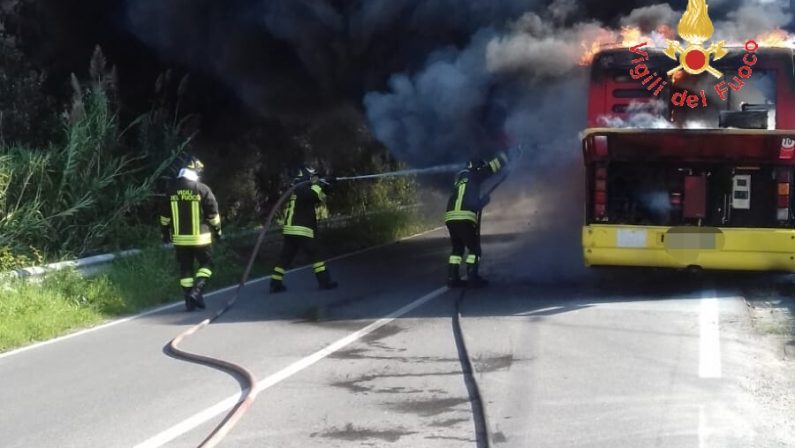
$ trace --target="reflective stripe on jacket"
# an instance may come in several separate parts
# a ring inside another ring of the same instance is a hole
[[[283,234],[303,237],[314,238],[317,227],[317,221],[316,206],[326,201],[326,195],[321,185],[316,184],[312,185],[304,185],[299,187],[293,192],[285,209],[285,217],[283,230]]]
[[[481,167],[477,169],[468,169],[464,171],[457,177],[453,192],[448,202],[447,210],[445,214],[445,222],[456,221],[466,221],[477,222],[478,218],[478,213],[483,209],[483,199],[481,196],[481,189],[483,182],[500,171],[506,163],[504,156],[501,156],[487,162]]]
[[[166,208],[160,216],[160,225],[169,228],[174,246],[206,246],[212,244],[212,230],[220,231],[221,221],[218,210],[218,206],[215,196],[209,187],[203,183],[179,177],[170,187],[167,196]]]

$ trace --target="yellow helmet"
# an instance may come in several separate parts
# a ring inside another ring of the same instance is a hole
[[[198,159],[194,157],[193,156],[187,164],[185,168],[193,171],[200,175],[203,173],[204,169],[204,164]]]

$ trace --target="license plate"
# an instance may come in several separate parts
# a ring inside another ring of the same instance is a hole
[[[669,232],[665,238],[665,248],[671,250],[713,250],[717,249],[717,234],[713,233],[675,233]]]
[[[647,239],[648,231],[644,230],[635,230],[619,229],[617,237],[617,245],[621,248],[645,248],[647,244]]]

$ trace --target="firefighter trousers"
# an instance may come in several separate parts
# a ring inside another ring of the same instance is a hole
[[[185,289],[190,289],[199,281],[203,286],[212,276],[212,245],[204,246],[175,246],[175,251],[180,271],[180,285]],[[194,272],[195,264],[198,264],[198,268]]]
[[[451,239],[452,250],[449,262],[452,265],[460,266],[464,260],[465,249],[469,251],[466,261],[468,265],[478,264],[481,254],[480,236],[475,222],[463,220],[454,220],[446,223]]]
[[[321,286],[324,286],[330,283],[330,277],[325,262],[318,257],[318,252],[316,243],[314,238],[294,235],[284,235],[284,241],[279,261],[272,274],[272,284],[281,284],[287,271],[292,265],[298,253],[303,252],[313,264],[313,269]]]

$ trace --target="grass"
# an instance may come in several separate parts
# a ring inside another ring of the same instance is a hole
[[[20,280],[6,280],[0,286],[0,352],[35,342],[49,339],[114,318],[135,313],[148,308],[181,300],[181,291],[177,281],[178,274],[173,252],[157,248],[145,249],[141,255],[116,261],[107,272],[92,278],[83,278],[75,271],[66,270],[48,275],[41,284]],[[321,230],[321,243],[327,258],[399,239],[438,226],[438,217],[430,217],[402,211],[386,211],[355,220],[343,228]],[[253,239],[216,245],[214,253],[215,263],[211,289],[235,284],[239,281],[253,244]],[[280,245],[279,239],[262,251],[252,273],[252,278],[264,275],[270,271]]]
[[[0,311],[0,352],[37,341],[46,340],[79,329],[95,325],[108,319],[134,313],[147,308],[173,302],[180,298],[180,288],[177,282],[177,270],[173,252],[157,248],[151,248],[144,251],[141,255],[116,261],[107,272],[92,278],[84,278],[75,270],[64,270],[46,276],[41,284],[18,279],[4,282],[1,286]],[[220,245],[215,249],[216,264],[212,286],[232,284],[237,281],[242,270],[242,262],[229,246]],[[255,274],[260,275],[265,269],[261,266]]]

